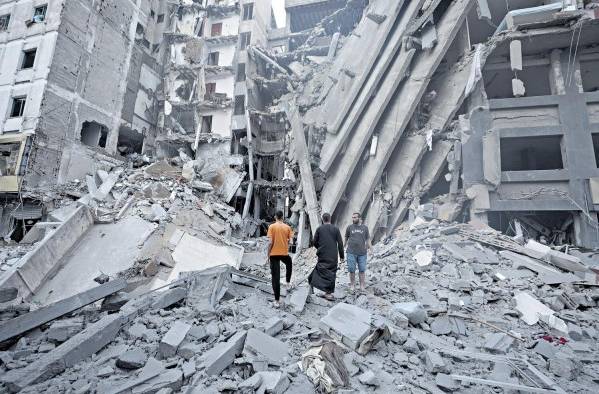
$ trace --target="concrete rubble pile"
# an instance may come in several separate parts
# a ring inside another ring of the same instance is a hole
[[[60,10],[37,5],[27,28],[59,29],[56,53],[69,59],[76,50],[63,50],[66,42],[84,43],[86,60],[68,61],[97,65],[97,48],[111,47],[112,70],[87,70],[74,82],[72,69],[51,66],[39,119],[28,114],[36,103],[22,96],[12,97],[11,118],[0,123],[0,197],[12,193],[0,206],[0,393],[139,393],[528,392],[534,393],[599,392],[599,236],[599,72],[599,0],[505,0],[287,0],[287,28],[268,27],[272,12],[270,1],[161,0],[106,7],[67,1]],[[375,245],[369,250],[366,292],[350,291],[345,265],[339,270],[333,302],[306,283],[317,257],[310,240],[326,211],[343,233],[354,213],[360,213]],[[279,209],[294,229],[292,287],[281,289],[283,307],[274,308],[265,226]],[[103,87],[94,78],[124,74],[117,84],[105,87],[111,102],[94,103]],[[31,65],[17,72],[18,95],[28,82]],[[58,138],[58,131],[64,116],[70,137]],[[0,28],[18,20],[0,14]],[[35,50],[27,49],[26,63],[35,60]],[[93,45],[80,37],[99,37]]]
[[[454,224],[422,219],[417,226],[404,226],[394,236],[374,247],[369,264],[370,284],[368,293],[351,293],[344,275],[340,275],[334,303],[309,292],[299,273],[294,279],[294,288],[285,295],[284,311],[271,308],[267,273],[263,265],[243,265],[240,271],[228,265],[184,272],[166,286],[140,294],[126,291],[127,281],[115,278],[76,296],[41,307],[31,306],[11,315],[3,308],[0,336],[2,344],[0,381],[8,392],[155,393],[263,392],[282,393],[329,392],[345,389],[381,392],[471,392],[497,387],[525,392],[594,392],[599,386],[596,354],[599,325],[597,279],[598,268],[586,265],[593,255],[579,252],[579,258],[551,249],[553,256],[576,263],[566,270],[545,259],[528,256],[536,252],[533,245],[518,242],[480,224]],[[309,269],[315,261],[309,252],[297,259],[298,272]]]

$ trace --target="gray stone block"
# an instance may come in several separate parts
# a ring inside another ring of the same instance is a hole
[[[363,340],[370,334],[372,327],[371,325],[372,317],[371,313],[354,305],[343,303],[339,303],[333,307],[328,311],[327,315],[322,318],[320,322],[320,328],[329,335],[339,340],[347,346],[353,349],[357,349]]]
[[[83,319],[79,318],[75,318],[71,319],[66,319],[53,322],[47,332],[47,336],[48,340],[57,343],[61,343],[67,340],[75,335],[80,332],[83,328]]]
[[[442,357],[438,353],[430,351],[426,351],[425,356],[425,363],[427,371],[434,374],[442,372],[447,372],[447,367]]]
[[[267,335],[274,336],[275,336],[284,329],[284,321],[280,318],[275,316],[270,318],[263,324],[264,331]]]
[[[243,351],[244,355],[264,357],[270,364],[280,366],[289,358],[289,348],[287,344],[260,331],[252,328],[253,329],[248,330]]]
[[[163,358],[167,358],[171,357],[175,355],[179,346],[183,341],[185,337],[191,328],[191,325],[178,321],[176,321],[162,339],[159,345],[159,352]]]
[[[290,305],[294,313],[300,313],[304,310],[309,294],[309,288],[306,286],[301,286],[296,289],[292,292],[288,298],[288,305]]]
[[[402,303],[397,303],[393,305],[393,309],[399,312],[406,316],[411,324],[416,325],[424,322],[427,318],[427,313],[419,302],[404,302]]]
[[[142,368],[146,364],[148,357],[146,353],[141,349],[137,348],[128,351],[122,354],[117,358],[116,365],[117,367],[130,370]]]
[[[494,333],[486,335],[486,340],[484,346],[485,349],[493,353],[501,353],[505,354],[509,349],[512,345],[515,339],[503,333]]]
[[[242,353],[247,334],[246,330],[237,333],[227,341],[219,343],[206,353],[203,356],[202,368],[204,368],[207,375],[218,375],[232,363],[233,363],[234,359]]]

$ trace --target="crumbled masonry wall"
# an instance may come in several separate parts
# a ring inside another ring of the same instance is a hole
[[[79,177],[96,169],[98,160],[114,161],[107,156],[117,154],[117,143],[122,111],[126,122],[135,125],[135,119],[131,112],[131,106],[135,106],[134,95],[140,91],[139,83],[140,71],[144,64],[157,73],[159,69],[158,64],[135,45],[135,28],[138,22],[147,17],[144,11],[130,1],[117,2],[72,0],[64,4],[52,63],[41,105],[39,123],[37,127],[32,156],[29,162],[25,185],[30,187],[50,185]],[[82,145],[80,141],[82,124],[87,121],[99,123],[109,129],[105,148],[99,147],[92,148]],[[153,115],[140,122],[149,129],[155,120]]]

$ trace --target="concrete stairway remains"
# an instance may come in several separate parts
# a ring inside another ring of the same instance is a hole
[[[345,221],[348,214],[352,212],[363,212],[377,183],[391,155],[414,113],[428,86],[430,80],[463,24],[470,9],[475,4],[475,0],[457,0],[451,4],[441,19],[436,25],[437,29],[438,43],[430,52],[420,54],[412,68],[410,77],[405,81],[396,93],[381,120],[381,124],[376,155],[367,161],[351,175],[352,179],[348,183],[347,191],[349,196],[349,200],[336,216]]]

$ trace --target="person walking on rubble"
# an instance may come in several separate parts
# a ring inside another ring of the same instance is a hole
[[[367,252],[371,245],[368,227],[361,223],[361,215],[358,213],[352,213],[352,224],[346,228],[345,237],[347,257],[347,262],[350,279],[350,290],[355,292],[355,277],[356,265],[359,272],[360,291],[365,291],[365,275],[367,260]]]
[[[289,242],[293,236],[293,232],[290,226],[283,222],[283,212],[279,210],[275,215],[276,222],[272,224],[268,227],[267,237],[270,239],[268,252],[270,268],[272,280],[272,285],[275,299],[274,306],[280,307],[280,262],[284,263],[286,271],[286,283],[288,290],[290,286],[292,271],[292,260],[289,254]]]
[[[323,224],[318,227],[314,235],[314,245],[317,249],[317,263],[314,269],[308,278],[310,286],[325,292],[324,298],[328,300],[334,300],[333,294],[335,289],[336,275],[338,267],[338,256],[343,264],[344,259],[343,240],[339,229],[335,226],[331,224],[331,215],[325,212],[322,216]]]

